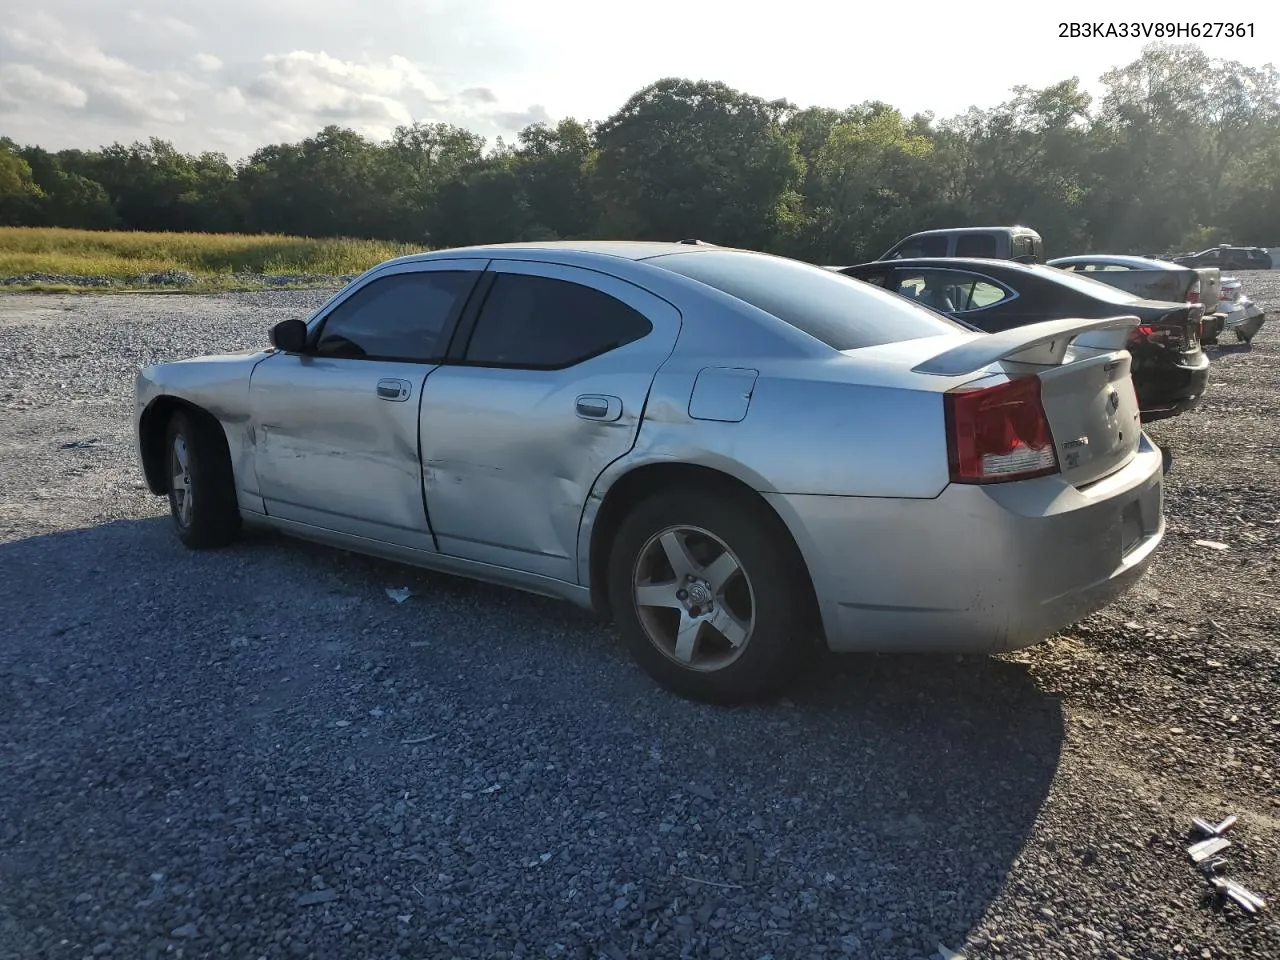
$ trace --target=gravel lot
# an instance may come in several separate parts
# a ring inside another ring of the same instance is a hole
[[[129,425],[135,370],[149,361],[260,345],[270,324],[318,304],[324,292],[281,291],[222,296],[0,296],[0,957],[523,957],[926,958],[942,944],[971,958],[1280,957],[1280,927],[1218,905],[1183,853],[1190,817],[1240,813],[1229,872],[1265,896],[1280,897],[1280,583],[1280,325],[1269,322],[1251,348],[1214,349],[1213,389],[1200,410],[1150,430],[1176,457],[1168,488],[1169,535],[1148,577],[1114,607],[1041,646],[1005,658],[827,657],[780,703],[733,711],[684,703],[657,689],[620,651],[608,627],[564,604],[265,536],[217,553],[188,553],[170,532],[166,503],[142,490]],[[1280,309],[1280,273],[1244,275],[1247,290],[1275,316]],[[383,591],[403,585],[416,595],[398,606]]]

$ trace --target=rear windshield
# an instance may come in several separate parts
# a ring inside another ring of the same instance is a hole
[[[1100,281],[1091,279],[1082,274],[1047,266],[1027,267],[1042,276],[1092,298],[1118,304],[1130,304],[1143,298]],[[1012,281],[1016,286],[1016,281]]]
[[[728,250],[667,254],[646,261],[710,286],[771,314],[836,350],[847,350],[970,330],[970,327],[919,306],[900,296],[852,278],[799,261],[763,254]]]

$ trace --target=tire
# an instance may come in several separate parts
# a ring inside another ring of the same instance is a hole
[[[718,495],[697,490],[662,492],[638,504],[621,523],[611,549],[608,573],[609,602],[624,642],[641,667],[661,685],[685,698],[728,705],[761,699],[781,689],[791,677],[814,638],[811,593],[807,579],[781,534],[759,507],[743,497]],[[673,545],[684,570],[706,575],[690,583],[679,579],[668,548]],[[654,599],[658,605],[639,604],[639,595]],[[691,631],[680,632],[680,626],[694,624]]]
[[[241,518],[236,498],[233,471],[221,432],[185,412],[176,412],[170,419],[166,430],[165,463],[168,480],[171,516],[180,539],[188,548],[199,549],[223,547],[235,540],[240,530]]]
[[[1237,341],[1248,345],[1252,339],[1252,334],[1247,334],[1240,330],[1236,330],[1236,337]]]

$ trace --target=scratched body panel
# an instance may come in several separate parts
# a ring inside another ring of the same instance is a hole
[[[448,555],[490,563],[571,582],[577,582],[577,548],[583,505],[598,476],[633,447],[653,377],[674,346],[681,327],[680,313],[669,303],[639,287],[595,271],[548,264],[498,263],[494,272],[532,272],[593,287],[639,311],[652,324],[652,332],[640,339],[563,370],[504,369],[472,366],[446,366],[434,371],[425,383],[421,432],[425,464],[427,506],[440,550]],[[580,396],[617,401],[616,419],[583,419],[575,409]]]
[[[269,515],[420,549],[434,549],[423,501],[417,427],[423,382],[434,367],[425,364],[290,356],[282,354],[271,357],[253,369],[249,399],[257,437],[255,463],[258,483]],[[408,385],[408,394],[403,401],[388,402],[377,394],[378,383],[389,378]]]
[[[273,354],[268,350],[246,350],[231,353],[195,358],[147,367],[140,371],[135,386],[135,441],[140,437],[140,424],[145,413],[158,398],[179,399],[206,411],[219,420],[226,436],[231,457],[238,501],[242,510],[257,513],[263,512],[254,466],[254,434],[249,414],[249,379],[254,366]],[[140,443],[136,452],[141,460]]]

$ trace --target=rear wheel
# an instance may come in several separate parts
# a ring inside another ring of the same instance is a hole
[[[661,493],[639,504],[621,524],[611,552],[609,578],[611,606],[625,642],[640,665],[661,684],[684,697],[716,703],[745,702],[777,691],[790,677],[812,633],[807,587],[772,526],[746,498],[718,496],[699,490]]]
[[[213,427],[183,412],[177,412],[170,418],[166,434],[166,465],[168,472],[171,515],[179,537],[186,546],[196,549],[225,546],[234,540],[239,531],[241,519],[236,498],[232,468],[220,434],[215,434]]]

